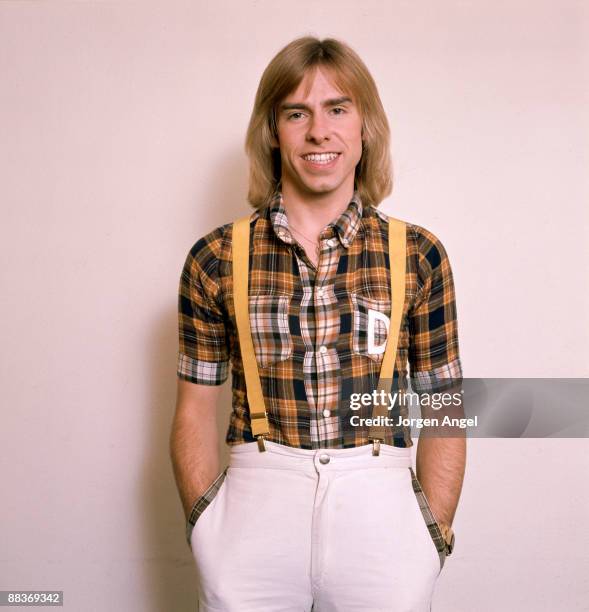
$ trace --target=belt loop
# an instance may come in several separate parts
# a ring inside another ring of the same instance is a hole
[[[375,456],[379,456],[380,454],[380,439],[375,438],[374,440],[373,438],[373,448],[372,455]]]

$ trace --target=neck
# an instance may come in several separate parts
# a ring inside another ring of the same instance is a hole
[[[353,186],[345,191],[340,192],[315,195],[311,198],[305,197],[287,183],[282,186],[283,205],[286,211],[288,219],[292,224],[294,228],[301,230],[310,237],[316,238],[328,224],[338,219],[346,209],[354,193]]]

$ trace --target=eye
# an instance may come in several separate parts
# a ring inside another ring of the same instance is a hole
[[[335,114],[338,115],[345,114],[346,112],[346,110],[342,107],[336,107],[332,109]]]
[[[295,120],[304,114],[301,112],[295,112],[288,115],[288,120]]]

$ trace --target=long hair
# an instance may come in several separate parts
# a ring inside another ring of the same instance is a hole
[[[279,186],[281,175],[280,151],[272,146],[273,138],[277,140],[277,106],[299,86],[307,72],[321,66],[329,69],[337,87],[354,98],[362,117],[363,135],[363,153],[355,171],[355,187],[365,205],[377,206],[392,191],[392,167],[390,153],[390,128],[374,80],[360,57],[347,44],[331,38],[320,40],[309,35],[292,41],[275,56],[265,70],[259,84],[246,136],[245,149],[250,161],[248,200],[253,207],[258,209],[266,205]]]

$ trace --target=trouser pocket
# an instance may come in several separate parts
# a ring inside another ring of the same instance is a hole
[[[431,538],[439,556],[440,562],[440,571],[443,567],[446,556],[446,547],[444,539],[438,524],[431,510],[429,503],[417,478],[412,467],[409,467],[412,482],[413,490]]]
[[[202,495],[197,498],[193,505],[187,521],[186,522],[186,537],[189,547],[192,548],[191,541],[192,532],[196,523],[202,516],[205,511],[217,495],[226,477],[228,465],[215,479]]]

